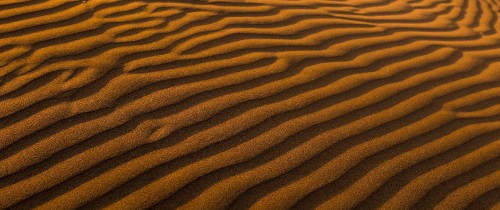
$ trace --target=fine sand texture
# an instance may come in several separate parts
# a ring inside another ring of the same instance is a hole
[[[500,209],[500,0],[121,0],[0,0],[0,209],[145,209],[336,209]]]

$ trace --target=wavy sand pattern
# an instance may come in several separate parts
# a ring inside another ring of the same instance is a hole
[[[289,209],[347,209],[351,208],[422,209],[500,208],[500,2],[496,0],[175,0],[168,1],[96,0],[1,0],[0,6],[0,207],[52,209],[84,208],[131,209],[144,208],[179,209]]]

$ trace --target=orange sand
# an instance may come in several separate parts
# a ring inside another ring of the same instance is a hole
[[[144,208],[179,209],[345,209],[356,208],[409,209],[470,209],[500,208],[500,0],[158,0],[142,1],[120,0],[0,0],[0,208],[73,209],[140,209]]]

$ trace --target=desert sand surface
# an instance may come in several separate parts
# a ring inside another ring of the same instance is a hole
[[[500,0],[121,0],[0,0],[0,208],[25,209],[249,209],[500,209]]]

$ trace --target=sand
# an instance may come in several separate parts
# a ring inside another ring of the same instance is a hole
[[[500,209],[500,0],[163,0],[1,0],[0,5],[0,209],[141,209],[145,208],[166,209],[380,209]]]

